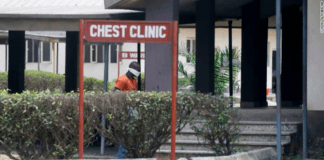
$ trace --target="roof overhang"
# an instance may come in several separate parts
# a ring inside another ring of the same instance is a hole
[[[239,19],[242,18],[242,7],[247,4],[252,2],[255,0],[215,0],[215,21],[220,21],[229,18]],[[129,9],[134,10],[145,11],[145,0],[104,0],[104,4],[106,9]],[[179,12],[180,17],[179,18],[180,23],[195,23],[196,8],[194,3],[199,0],[179,0]],[[260,0],[261,8],[261,15],[260,15],[262,19],[275,15],[275,0]],[[302,0],[282,0],[282,8],[291,6],[296,5],[302,6]]]
[[[140,11],[125,10],[117,9],[109,10],[105,9],[104,4],[104,0],[66,0],[62,1],[54,0],[14,0],[16,1],[8,0],[4,0],[4,2],[0,4],[0,30],[18,30],[41,31],[79,31],[79,19],[100,19],[104,20],[127,17],[133,17],[141,13]]]
[[[65,42],[66,36],[65,37],[65,32],[54,32],[56,33],[50,32],[38,32],[26,31],[25,34],[25,39],[31,39],[39,41],[54,42]],[[0,39],[2,43],[2,44],[7,43],[8,43],[8,31],[6,31],[0,30]]]

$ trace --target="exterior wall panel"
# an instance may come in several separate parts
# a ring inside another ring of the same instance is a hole
[[[308,18],[307,25],[308,28],[307,33],[308,37],[307,38],[307,52],[308,56],[307,63],[307,94],[308,101],[307,99],[308,105],[307,103],[308,110],[324,111],[324,93],[323,95],[324,87],[323,83],[324,81],[324,74],[323,70],[324,66],[323,59],[324,61],[324,44],[323,46],[324,38],[324,33],[320,33],[320,2],[324,0],[308,0],[308,15],[307,20]]]

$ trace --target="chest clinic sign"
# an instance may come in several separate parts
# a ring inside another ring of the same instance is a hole
[[[112,21],[106,22],[108,21],[94,20],[86,20],[85,23],[85,38],[87,41],[98,42],[134,42],[139,43],[137,42],[144,43],[171,43],[171,33],[172,29],[171,26],[171,22],[154,22],[148,21],[150,22],[144,21]]]

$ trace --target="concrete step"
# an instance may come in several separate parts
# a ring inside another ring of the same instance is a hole
[[[276,149],[276,133],[277,127],[275,121],[240,121],[238,124],[240,130],[239,137],[239,141],[233,144],[233,147],[238,151],[249,151],[268,147],[272,147]],[[176,150],[182,151],[190,153],[190,151],[212,151],[203,145],[203,139],[201,138],[197,139],[197,134],[191,129],[190,125],[186,125],[181,132],[177,134],[176,141]],[[300,135],[302,124],[301,122],[281,122],[282,138],[282,153],[287,154],[292,153],[292,151],[296,143],[298,138],[300,138]],[[161,146],[159,150],[167,151],[171,149],[170,141]],[[196,120],[196,126],[201,127],[202,120]]]
[[[211,150],[203,145],[197,140],[179,140],[177,141],[176,142],[176,150],[182,150],[201,151],[211,151]],[[264,148],[269,147],[276,147],[276,142],[254,142],[246,141],[242,141],[240,142],[234,143],[234,148],[238,148],[247,150],[247,151]],[[171,143],[169,140],[167,143],[162,145],[160,148],[160,150],[171,150]],[[282,142],[282,146],[290,145],[289,144],[289,142]]]
[[[277,124],[276,122],[260,121],[241,121],[239,124],[240,130],[243,131],[276,131],[277,129]],[[281,125],[281,131],[286,132],[294,132],[298,131],[301,127],[302,126],[302,122],[282,122]]]
[[[265,131],[243,131],[239,133],[239,141],[247,141],[270,142],[275,142],[276,140],[276,132],[274,131],[269,131],[271,132]],[[197,140],[199,139],[200,141],[203,140],[195,131],[191,130],[182,130],[181,132],[176,135],[176,140]],[[298,132],[282,132],[282,142],[290,142],[291,140],[291,136],[297,133]]]
[[[196,151],[190,150],[175,150],[177,158],[178,157],[202,157],[211,156],[215,156],[215,153],[212,151],[200,150]],[[154,157],[166,157],[170,155],[171,151],[172,150],[157,150],[157,151]]]
[[[276,142],[277,138],[277,133],[273,131],[242,131],[239,135],[239,141],[262,142]],[[297,134],[297,131],[292,131],[294,132],[281,132],[282,136],[281,135],[282,142],[291,142],[291,136]]]
[[[238,123],[238,124],[241,131],[276,131],[277,128],[276,123],[277,122],[261,121],[242,121]],[[302,122],[282,122],[281,126],[281,130],[284,132],[291,132],[298,131],[301,127],[302,126]],[[201,126],[202,121],[200,120],[195,122],[197,127],[202,127],[202,124]],[[185,130],[191,130],[191,126],[188,124],[182,129]]]

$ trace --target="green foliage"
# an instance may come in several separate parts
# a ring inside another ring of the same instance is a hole
[[[178,86],[181,87],[187,86],[190,85],[190,80],[187,78],[178,78]]]
[[[319,146],[315,146],[317,147],[311,146],[313,147],[309,147],[307,151],[307,157],[311,159],[323,159],[324,157],[324,148],[323,148]],[[284,159],[289,160],[302,160],[303,158],[302,159],[302,154],[297,154],[299,155],[284,157]]]
[[[222,94],[227,88],[227,87],[229,83],[229,69],[228,64],[229,54],[229,50],[227,46],[226,46],[225,50],[222,50],[218,48],[215,54],[214,71],[215,69],[215,93],[218,95]],[[195,86],[195,82],[196,78],[195,73],[189,74],[185,69],[184,65],[180,60],[178,64],[179,71],[185,78],[189,79],[191,85]],[[196,64],[196,54],[194,53],[182,53],[182,52],[178,54],[185,56],[190,62],[190,66],[194,68],[195,68]],[[233,61],[235,62],[239,62],[240,58],[240,52],[237,47],[234,47],[232,51],[233,55]],[[236,78],[236,73],[238,73],[240,68],[240,65],[236,63],[233,63],[233,82],[235,82]]]
[[[26,72],[25,70],[25,75],[24,86],[25,90],[42,91],[51,90],[49,91],[54,91],[57,89],[64,91],[65,81],[65,77],[64,75],[60,75],[49,72],[41,71],[27,70]],[[104,82],[105,81],[94,78],[89,78],[85,77],[84,80],[84,89],[88,91],[102,91],[104,86]],[[8,72],[0,72],[0,89],[7,89],[8,87]],[[112,90],[114,88],[114,84],[109,82],[108,83],[108,90]]]
[[[230,155],[233,153],[234,149],[232,144],[238,140],[239,127],[238,129],[239,115],[238,111],[234,108],[229,107],[230,102],[228,98],[219,97],[215,98],[210,95],[205,95],[205,104],[201,107],[197,107],[198,115],[204,118],[198,122],[191,122],[191,126],[193,130],[201,136],[202,138],[197,137],[200,142],[215,152],[216,156],[225,155]]]
[[[320,147],[319,146],[316,150],[310,151],[311,158],[316,159],[323,159],[324,157],[324,148]]]
[[[303,159],[301,155],[297,155],[295,156],[294,156],[286,158],[286,160],[303,160]]]
[[[102,80],[96,79],[98,78],[85,77],[84,80],[84,89],[87,91],[102,91],[104,87],[104,81]],[[114,88],[114,83],[108,82],[107,89],[107,91],[115,89]]]
[[[141,76],[141,91],[145,91],[145,73],[142,72],[140,76]]]
[[[0,145],[5,148],[6,153],[10,158],[15,159],[12,155],[13,150],[17,152],[21,159],[52,159],[69,158],[77,152],[78,140],[78,127],[79,123],[78,114],[78,109],[79,95],[76,93],[69,93],[63,94],[58,91],[54,92],[46,91],[42,92],[26,91],[21,94],[8,94],[7,90],[0,90]],[[153,157],[162,144],[168,141],[171,136],[171,93],[167,92],[108,92],[104,93],[91,91],[93,92],[85,92],[84,101],[84,146],[94,141],[94,128],[109,141],[118,144],[122,144],[127,149],[127,158],[144,158]],[[209,123],[218,126],[217,131],[218,136],[226,137],[229,132],[224,129],[229,120],[233,115],[230,108],[224,108],[228,101],[222,98],[206,94],[196,93],[183,93],[179,92],[177,95],[177,116],[176,133],[180,132],[185,126],[200,116],[206,117],[205,126],[210,128]],[[107,122],[106,128],[102,128],[100,115],[104,115]],[[199,130],[198,134],[205,131],[204,135],[209,134],[208,130]],[[203,114],[205,110],[209,114]]]
[[[109,125],[107,129],[101,130],[102,126],[97,126],[99,131],[108,141],[125,146],[128,158],[142,158],[153,157],[157,150],[164,143],[170,139],[171,127],[171,94],[168,92],[162,92],[158,93],[154,92],[131,92],[127,93],[121,92],[117,92],[108,96],[102,95],[104,98],[98,97],[97,103],[98,111],[106,116]],[[215,101],[210,101],[210,98],[217,99],[216,97],[197,93],[177,93],[177,117],[176,132],[180,132],[184,126],[195,119],[196,115],[194,111],[197,108],[210,107]],[[105,107],[99,107],[102,103],[106,104]]]
[[[12,151],[16,151],[21,159],[64,159],[69,158],[77,152],[78,140],[78,127],[79,123],[78,100],[78,95],[74,93],[62,94],[52,93],[48,91],[39,93],[32,91],[26,91],[21,94],[8,94],[7,91],[1,91],[0,96],[0,134],[0,144],[5,150],[6,155],[13,159],[17,159],[12,156]],[[100,123],[96,113],[93,109],[91,104],[85,102],[84,109],[84,119],[86,120],[84,124],[84,144],[86,145],[92,142],[95,124]]]

